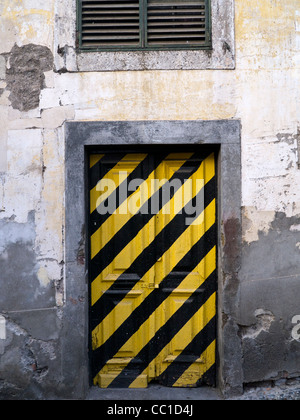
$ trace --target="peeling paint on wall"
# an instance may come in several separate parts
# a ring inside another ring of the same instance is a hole
[[[300,232],[297,228],[300,222],[300,215],[288,217],[282,212],[275,212],[273,217],[262,218],[263,222],[261,231],[258,229],[256,241],[244,242],[241,274],[241,300],[243,304],[240,308],[240,332],[243,344],[244,358],[244,368],[245,382],[249,383],[259,381],[281,379],[284,371],[285,378],[292,378],[300,374],[299,358],[300,354],[300,347],[291,341],[291,336],[293,327],[292,320],[294,314],[299,312],[300,295],[298,286],[300,278],[299,267],[299,252]],[[255,218],[259,220],[259,211]]]
[[[256,319],[256,323],[252,325],[245,327],[241,328],[242,336],[243,341],[247,339],[255,339],[263,332],[269,332],[271,325],[275,320],[275,318],[272,312],[264,310],[265,309],[259,309],[255,310],[254,315]]]
[[[275,211],[259,211],[254,207],[247,207],[243,209],[243,240],[248,243],[259,240],[259,232],[267,233],[271,227],[271,223],[274,219],[275,215]]]
[[[9,66],[6,72],[7,88],[10,92],[9,98],[13,108],[22,111],[28,111],[37,108],[39,104],[39,99],[41,91],[45,86],[45,78],[44,73],[51,70],[53,66],[53,56],[51,52],[48,48],[36,45],[30,44],[23,47],[14,46],[9,57]]]

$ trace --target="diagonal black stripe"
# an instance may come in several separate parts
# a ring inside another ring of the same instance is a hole
[[[163,188],[161,187],[141,208],[139,213],[131,218],[93,259],[92,262],[92,268],[94,263],[100,265],[96,268],[101,271],[97,271],[95,266],[95,272],[92,272],[92,279],[95,279],[105,267],[111,263],[116,256],[137,234],[155,215],[149,211],[152,202],[159,202],[158,212],[173,196],[177,189],[172,189],[170,197],[162,197],[165,198],[160,200]],[[193,173],[197,171],[202,162],[195,162],[195,160],[205,160],[212,152],[207,152],[203,159],[203,153],[196,153],[184,163],[180,169],[178,169],[170,179],[170,182],[177,179],[183,182],[188,177],[192,176]],[[109,216],[110,218],[110,214],[99,215],[96,209],[90,217],[90,234],[94,234]],[[138,167],[139,173],[134,172],[133,176],[130,176],[129,180],[137,178],[141,178],[141,168]],[[144,179],[149,178],[146,175]],[[117,197],[119,195],[117,191]]]
[[[184,373],[202,354],[215,339],[216,337],[216,315],[206,325],[193,339],[183,351],[162,374],[160,380],[164,385],[169,386],[173,386],[177,381]],[[185,356],[189,356],[189,361],[187,362]],[[206,376],[208,376],[208,372],[206,372]]]
[[[190,321],[193,316],[202,307],[212,294],[216,291],[215,271],[204,283],[201,287],[195,291],[192,295],[159,330],[149,342],[139,353],[123,370],[114,380],[110,385],[110,387],[122,387],[127,388],[147,367],[158,355],[164,348],[175,336],[186,323]],[[207,338],[211,339],[211,335]]]
[[[89,189],[91,190],[96,187],[97,184],[106,174],[108,172],[126,156],[126,153],[116,153],[114,154],[105,154],[99,162],[98,162],[89,169]],[[103,153],[98,153],[101,154]]]
[[[164,153],[159,156],[155,156],[155,159],[153,156],[149,155],[129,174],[126,180],[125,180],[119,185],[114,193],[116,196],[116,209],[127,199],[132,195],[134,191],[129,191],[127,187],[129,183],[133,180],[137,179],[141,179],[146,180],[149,176],[161,163],[168,155],[170,153]],[[102,215],[98,213],[97,209],[95,209],[90,216],[90,235],[93,235],[101,226],[101,225],[112,215],[108,212]],[[124,192],[120,195],[120,191]]]
[[[131,314],[103,345],[93,352],[93,368],[92,368],[94,376],[101,370],[108,360],[112,358],[126,342],[140,327],[151,315],[157,308],[172,292],[182,282],[183,278],[180,276],[175,279],[171,273],[160,283],[160,289],[154,289],[145,299],[142,304],[137,307]],[[179,271],[182,265],[184,265],[185,261],[189,261],[191,255],[197,254],[198,258],[193,268],[197,266],[199,263],[215,245],[215,225],[213,225],[189,251],[177,265],[174,269],[173,272]],[[210,284],[211,276],[206,280],[205,285]]]
[[[216,371],[216,361],[203,375],[197,384],[197,386],[207,385],[208,386],[212,387],[216,387],[217,372]]]
[[[158,234],[150,245],[143,250],[133,263],[114,283],[100,298],[93,306],[91,310],[91,328],[93,329],[102,322],[111,310],[111,309],[107,302],[110,298],[110,293],[114,290],[123,288],[124,290],[118,293],[119,300],[120,299],[124,298],[127,294],[144,275],[173,244],[189,226],[182,223],[183,214],[177,214],[170,223],[166,225],[164,229]],[[215,176],[204,186],[204,209],[211,203],[215,196]],[[124,280],[129,273],[135,273],[139,276],[129,285],[124,289]],[[184,266],[188,266],[189,257],[190,251],[186,258],[187,262],[182,262]],[[208,245],[215,244],[214,238]],[[201,191],[197,194],[201,196],[202,192]],[[122,243],[121,237],[119,240]],[[120,252],[123,248],[123,245],[120,250]]]

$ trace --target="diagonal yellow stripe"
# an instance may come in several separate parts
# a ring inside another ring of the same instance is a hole
[[[147,156],[146,154],[128,154],[118,162],[99,182],[90,192],[90,213],[93,213],[97,208],[126,178]],[[101,185],[105,186],[106,191],[100,191]],[[106,186],[106,181],[110,183]]]
[[[162,259],[170,262],[167,268],[169,273],[184,255],[174,251],[182,249],[187,253],[195,242],[200,231],[200,238],[215,222],[215,199],[213,201],[204,211],[199,217],[201,220],[201,229],[195,227],[197,223],[187,228],[185,232],[181,235],[168,251],[167,250]],[[134,348],[136,354],[152,339],[162,325],[157,322],[158,318],[157,313],[163,309],[160,305],[138,330],[123,346],[119,351],[125,355],[127,349],[133,347],[128,345],[129,340],[134,340],[135,344]],[[112,335],[108,333],[106,339],[103,329],[103,325],[113,325],[113,332],[120,327],[128,315],[124,317],[123,311],[117,306],[114,313],[109,314],[105,319],[93,332],[94,348],[98,348],[102,344]],[[173,291],[172,296],[177,293],[184,292],[184,297],[176,307],[175,313],[190,296],[199,286],[199,280],[197,286],[194,281],[193,273],[190,273],[182,282],[177,289]],[[122,358],[122,363],[117,362],[118,368],[118,373],[115,368],[112,370],[107,370],[107,366],[104,367],[94,380],[96,384],[101,382],[101,375],[105,377],[105,387],[109,385],[131,361],[130,357],[126,358]],[[197,267],[197,271],[204,274],[200,277],[200,285],[209,275],[215,268],[216,262],[216,250],[215,247],[207,255]],[[200,178],[208,182],[214,175],[214,160],[211,161],[207,160]],[[134,382],[130,387],[141,386],[151,371],[151,367],[148,366],[144,371]],[[152,280],[154,272],[153,267],[148,271],[152,272],[151,276],[147,273],[130,293],[139,293],[142,286],[147,284],[147,274]],[[159,284],[167,274],[163,268],[157,269],[156,263],[156,283]],[[190,328],[190,321],[175,335],[174,339],[181,339],[181,334],[189,336],[185,332],[185,328]],[[170,207],[180,211],[180,209],[175,206],[181,195],[178,195],[177,199],[173,197],[174,201]],[[142,291],[142,300],[153,291],[150,289],[146,289],[146,293]],[[175,215],[176,211],[164,219],[168,224]],[[165,323],[173,314],[169,312],[165,319],[160,323]],[[193,231],[198,233],[191,236],[191,232],[185,236],[184,233],[189,230]],[[156,358],[154,363],[164,354],[165,348]],[[164,227],[164,222],[157,226],[160,232]],[[145,339],[138,339],[139,334],[147,338],[145,343]],[[163,210],[159,216],[165,214]],[[140,243],[143,236],[138,239]],[[192,242],[187,241],[192,237]],[[193,195],[197,194],[193,190]],[[200,331],[205,326],[201,326]],[[186,202],[183,202],[183,208]],[[215,313],[215,304],[214,306],[214,315]],[[168,366],[166,364],[164,371]]]
[[[197,268],[197,272],[202,273],[201,280],[195,283],[194,273],[190,273],[172,293],[151,315],[134,335],[129,340],[135,341],[136,355],[140,352],[146,343],[138,339],[139,334],[147,335],[147,341],[151,340],[162,326],[162,323],[157,322],[158,318],[157,314],[162,310],[162,306],[168,303],[167,301],[174,298],[179,293],[185,293],[184,299],[181,300],[180,305],[177,306],[177,311],[181,307],[209,276],[215,269],[216,264],[216,246],[202,259]],[[212,303],[213,295],[192,318],[193,319],[201,314],[200,319],[203,321],[201,329],[204,327],[215,314],[215,299]],[[106,380],[105,387],[109,387],[110,383],[121,373],[121,370],[111,375]],[[95,379],[95,383],[99,382],[101,375],[105,374],[107,370],[107,366],[104,366]],[[187,323],[176,335],[173,340],[177,338],[179,334],[185,335],[185,330],[188,328]],[[124,360],[122,366],[122,370],[130,363],[131,359],[129,357],[128,360]],[[164,319],[164,323],[170,319],[173,313],[169,312]],[[127,345],[126,342],[120,351],[124,350]],[[147,373],[148,368],[140,376]],[[151,328],[151,325],[155,325],[155,328]],[[163,350],[156,359],[163,353]],[[138,379],[131,385],[133,386]],[[193,321],[191,319],[188,323]],[[195,336],[197,332],[195,331]]]
[[[99,162],[105,155],[103,154],[99,154],[95,155],[91,155],[90,158],[90,168],[91,168]]]
[[[128,297],[126,296],[106,317],[92,332],[92,337],[93,349],[100,347],[113,333],[117,329],[122,325],[126,318],[126,314],[124,314],[124,310],[121,303]],[[182,258],[182,254],[175,251],[183,248],[188,240],[191,236],[191,232],[194,226],[189,226],[185,231],[165,253],[162,258],[169,262],[168,272],[163,269],[157,270],[156,283],[159,287],[160,282],[169,274]],[[202,225],[201,231],[197,235],[193,235],[193,242],[189,245],[193,246],[215,222],[215,199],[210,204],[204,211],[205,226]],[[215,247],[213,253],[209,253],[204,262],[199,264],[197,271],[199,274],[198,278],[205,279],[205,274],[206,265],[204,265],[208,258],[211,258],[208,270],[214,271],[215,265]],[[147,278],[152,269],[152,267],[136,285],[135,285],[130,293],[138,293],[143,286],[143,283]],[[193,289],[191,293],[199,287],[199,282],[197,277],[195,287],[191,281],[193,273],[190,273],[188,280],[183,281],[187,286],[187,282],[191,283],[189,287]],[[152,289],[145,289],[142,296],[144,300],[152,291]],[[103,328],[104,325],[114,325],[114,329]],[[202,218],[202,214],[198,216]],[[189,248],[185,251],[188,252]],[[171,260],[171,254],[173,257]],[[161,325],[158,326],[160,329]]]
[[[193,363],[181,376],[173,385],[173,387],[191,387],[196,386],[200,378],[208,371],[210,367],[214,365],[215,361],[216,347],[216,340],[214,340],[207,348],[202,354],[198,363]]]
[[[150,237],[150,232],[155,230],[156,235],[160,233],[165,226],[165,224],[161,223],[155,227],[153,217],[139,232],[136,236],[120,253],[117,257],[120,260],[124,259],[129,267],[144,249],[142,238],[146,237]],[[109,280],[115,282],[118,278],[126,269],[123,270],[117,274],[111,274],[114,270],[115,260],[103,270],[92,283],[91,288],[91,304],[94,305],[101,296],[110,286]],[[214,160],[214,154],[212,154],[204,161],[196,172],[189,179],[195,180],[204,178],[205,185],[215,175]],[[169,205],[171,209],[176,208],[177,214],[187,203],[192,198],[185,195],[182,199],[184,186],[182,186],[174,195],[170,203],[167,203],[156,216],[160,219]],[[195,188],[195,195],[197,194],[203,185],[200,182]],[[168,219],[168,223],[175,217],[176,213],[174,211]],[[176,203],[181,203],[180,208]],[[109,281],[103,282],[104,278]],[[214,209],[213,217],[215,217],[215,211]],[[145,275],[143,279],[148,278]]]
[[[156,170],[154,170],[149,176],[138,188],[134,193],[123,202],[120,206],[102,225],[91,237],[91,258],[93,259],[100,251],[113,237],[128,221],[132,217],[138,213],[140,209],[145,203],[159,188],[158,184],[153,183],[156,172],[161,170],[165,163],[163,161]],[[191,153],[181,154],[181,158],[186,160],[181,160],[174,163],[175,170],[178,170],[193,154]],[[130,202],[135,202],[140,201],[136,212],[132,216],[128,210],[130,207]],[[176,154],[169,154],[166,159],[168,160],[176,158]],[[154,189],[150,187],[153,185]],[[105,232],[105,235],[102,233]]]
[[[173,340],[180,338],[188,334],[190,326],[190,322],[196,318],[203,320],[199,329],[195,332],[195,336],[202,330],[215,315],[216,309],[216,293],[214,293],[198,311],[191,319],[190,321],[183,326],[183,328],[178,331]],[[159,376],[166,370],[170,363],[160,363],[161,368],[159,372],[157,372],[157,376]],[[171,344],[169,343],[159,354],[156,359],[157,360],[163,358],[166,352],[166,348]],[[130,388],[135,388],[138,377],[130,386]],[[205,351],[203,356],[203,363],[206,367]],[[147,367],[140,376],[147,373]],[[208,370],[208,366],[206,370]]]

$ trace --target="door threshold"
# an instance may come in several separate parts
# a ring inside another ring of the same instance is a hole
[[[151,400],[156,401],[161,400],[168,401],[172,400],[176,401],[189,400],[222,400],[223,398],[220,391],[216,388],[205,386],[194,388],[172,388],[166,387],[156,384],[149,384],[149,387],[144,389],[124,389],[119,388],[103,389],[94,386],[90,388],[86,400],[144,400]]]

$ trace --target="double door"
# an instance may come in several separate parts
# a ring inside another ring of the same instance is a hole
[[[215,152],[208,148],[186,151],[159,148],[149,151],[141,150],[107,151],[90,155],[89,182],[89,234],[90,254],[89,267],[90,289],[90,335],[91,371],[94,384],[103,388],[112,387],[137,388],[146,387],[153,379],[166,386],[193,387],[205,383],[213,385],[215,378],[216,301],[216,193]]]

